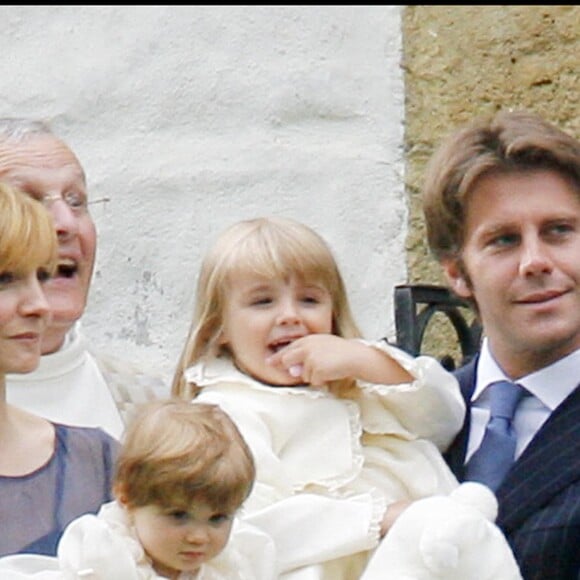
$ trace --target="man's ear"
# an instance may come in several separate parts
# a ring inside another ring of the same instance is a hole
[[[443,270],[448,283],[452,291],[460,297],[466,299],[472,298],[473,294],[470,283],[460,259],[456,258],[449,258],[442,261]]]

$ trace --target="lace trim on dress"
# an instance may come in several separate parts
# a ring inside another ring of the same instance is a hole
[[[419,390],[425,384],[425,371],[422,365],[417,364],[418,358],[414,358],[403,351],[389,344],[384,340],[372,342],[360,339],[360,342],[383,352],[387,354],[403,367],[404,369],[415,377],[414,381],[410,383],[392,384],[377,384],[364,381],[357,381],[358,386],[362,389],[377,393],[382,396],[395,392],[406,392]]]

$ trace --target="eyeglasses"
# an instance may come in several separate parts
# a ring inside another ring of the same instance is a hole
[[[82,215],[88,211],[88,206],[100,203],[105,203],[110,201],[110,197],[104,197],[89,201],[82,193],[74,192],[68,192],[63,195],[49,195],[41,197],[39,200],[48,210],[54,202],[60,201],[64,202],[73,213],[77,215]]]

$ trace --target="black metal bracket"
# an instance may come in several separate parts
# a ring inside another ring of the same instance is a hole
[[[454,294],[447,287],[429,284],[407,284],[396,286],[394,290],[395,324],[397,345],[404,350],[415,356],[421,354],[422,345],[425,332],[432,317],[439,312],[448,317],[457,335],[462,355],[460,365],[464,364],[479,350],[481,339],[481,327],[476,319],[470,324],[460,308],[469,308],[469,304]],[[450,370],[456,367],[453,357],[446,355],[441,358],[441,363]]]

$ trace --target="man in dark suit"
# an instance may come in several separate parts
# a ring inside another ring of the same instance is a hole
[[[512,424],[516,439],[515,460],[495,490],[499,503],[498,523],[510,543],[525,580],[579,580],[580,574],[580,141],[534,114],[523,112],[500,112],[491,119],[479,120],[448,137],[432,157],[425,176],[424,208],[429,246],[442,266],[452,291],[471,302],[483,327],[483,343],[478,357],[456,372],[468,409],[464,427],[445,456],[460,481],[469,478],[465,466],[482,441],[490,413],[488,385],[500,380],[510,380],[524,387]]]

